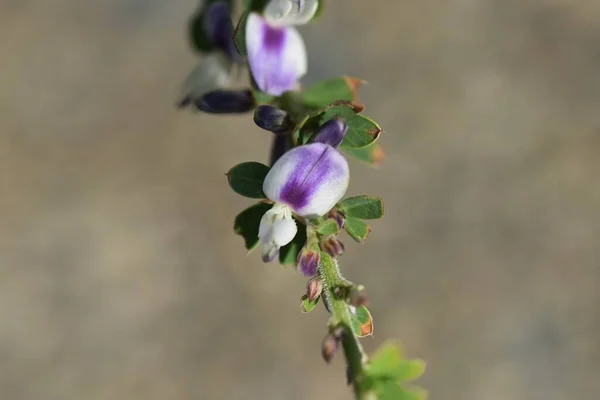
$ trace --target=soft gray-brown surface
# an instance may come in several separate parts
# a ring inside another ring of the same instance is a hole
[[[233,216],[251,202],[230,192],[222,174],[236,162],[265,159],[270,136],[252,126],[250,116],[224,118],[176,111],[173,106],[181,81],[198,59],[186,46],[184,26],[197,1],[117,0],[4,0],[0,4],[0,396],[3,400],[186,399],[347,399],[341,359],[327,367],[318,355],[326,317],[323,310],[304,316],[297,309],[305,281],[295,272],[260,263],[257,255],[245,256],[241,241],[231,230]],[[310,53],[309,82],[346,72],[369,80],[361,95],[369,114],[383,124],[387,159],[379,171],[353,163],[351,193],[381,194],[386,199],[386,218],[373,224],[374,230],[366,246],[350,245],[341,262],[348,277],[369,287],[376,337],[363,341],[370,352],[386,338],[400,338],[409,354],[428,360],[428,371],[420,383],[430,390],[432,399],[474,400],[535,399],[597,399],[600,394],[600,178],[600,4],[594,0],[433,0],[375,1],[343,0],[337,12],[330,6],[321,23],[303,29]]]

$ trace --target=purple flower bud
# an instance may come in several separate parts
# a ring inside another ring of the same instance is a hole
[[[345,217],[343,213],[338,210],[334,209],[332,209],[329,214],[329,218],[334,219],[335,219],[338,225],[340,230],[343,229],[345,221]]]
[[[209,113],[223,114],[224,113],[241,113],[249,111],[255,106],[255,102],[250,90],[239,90],[235,91],[231,90],[216,90],[205,94],[199,99],[195,101],[196,107],[200,110]]]
[[[344,120],[340,118],[335,118],[328,121],[320,127],[318,132],[313,141],[314,142],[318,142],[328,144],[335,148],[337,148],[342,142],[348,130],[348,126]]]
[[[227,1],[220,0],[208,5],[208,7],[204,13],[203,24],[204,31],[207,37],[215,47],[223,51],[231,61],[241,63],[243,59],[236,49],[233,39],[234,34],[234,30],[231,18],[231,11]]]
[[[320,260],[320,253],[318,250],[316,251],[305,246],[298,255],[297,264],[301,271],[305,276],[315,276]]]
[[[324,339],[322,345],[322,356],[324,360],[328,363],[332,361],[339,347],[339,341],[333,334],[329,333]]]
[[[254,123],[261,128],[279,134],[285,132],[291,128],[291,123],[287,112],[278,108],[268,105],[262,105],[257,107],[254,114]]]
[[[345,248],[342,242],[335,236],[327,236],[322,240],[321,244],[321,248],[334,258],[344,253]]]
[[[322,281],[321,281],[319,277],[312,277],[307,283],[307,297],[310,302],[314,302],[321,294],[323,287]]]

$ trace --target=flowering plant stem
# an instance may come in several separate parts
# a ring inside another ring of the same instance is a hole
[[[357,399],[363,398],[363,394],[361,388],[362,376],[365,363],[367,359],[357,336],[354,335],[351,326],[351,320],[350,311],[345,299],[336,293],[336,288],[347,285],[347,280],[342,276],[336,259],[332,257],[326,252],[322,252],[319,268],[319,273],[324,285],[323,296],[332,315],[330,323],[330,329],[341,326],[344,330],[342,341],[343,352],[346,359],[348,370],[348,380],[352,383],[354,392]]]

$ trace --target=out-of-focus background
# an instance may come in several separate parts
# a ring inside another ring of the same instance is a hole
[[[218,117],[174,110],[180,83],[200,59],[187,46],[185,26],[198,0],[163,1],[153,0],[2,0],[0,9],[0,396],[3,400],[186,399],[348,399],[341,356],[329,367],[320,359],[320,343],[325,331],[325,311],[301,315],[298,305],[306,281],[296,272],[261,263],[257,254],[246,256],[241,239],[232,233],[233,216],[251,203],[229,191],[224,174],[234,163],[266,159],[270,136],[252,125],[250,116]],[[427,359],[429,369],[419,383],[429,389],[432,399],[474,400],[535,399],[597,399],[600,394],[600,178],[600,3],[595,0],[437,0],[371,1],[347,0],[331,3],[320,23],[303,28],[311,60],[306,83],[345,73],[369,80],[361,94],[368,115],[382,123],[387,157],[379,171],[353,163],[351,192],[381,195],[386,199],[386,218],[374,223],[372,235],[364,246],[349,244],[341,262],[347,277],[368,287],[376,335],[363,341],[370,352],[387,338],[400,338],[409,355]]]

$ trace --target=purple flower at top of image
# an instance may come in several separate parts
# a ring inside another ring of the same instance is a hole
[[[307,73],[307,62],[306,49],[302,37],[294,26],[306,24],[312,19],[318,8],[318,0],[271,0],[264,9],[263,15],[256,13],[251,13],[248,17],[246,25],[246,46],[249,65],[253,79],[260,90],[271,95],[278,96],[285,92],[295,88],[299,79]]]

